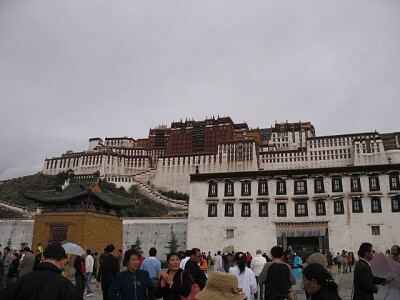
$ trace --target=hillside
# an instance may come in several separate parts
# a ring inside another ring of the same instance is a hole
[[[60,189],[62,185],[68,177],[68,173],[66,171],[55,176],[48,175],[44,175],[40,173],[3,182],[0,186],[0,201],[11,203],[15,205],[31,208],[36,208],[35,203],[32,201],[25,198],[24,194],[29,191],[38,191]],[[140,193],[134,185],[128,192],[123,188],[116,188],[115,184],[109,183],[100,179],[99,184],[103,192],[110,194],[127,198],[132,198],[138,201],[138,206],[134,208],[130,208],[122,211],[121,216],[126,217],[156,217],[168,213],[171,209],[161,204],[155,202],[149,199]],[[1,207],[0,212],[0,218],[13,218],[22,217],[17,213],[15,213]]]

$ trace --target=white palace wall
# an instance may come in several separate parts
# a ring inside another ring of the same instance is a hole
[[[21,247],[27,245],[31,248],[32,236],[33,234],[34,220],[28,219],[0,219],[0,236],[1,252],[5,246],[9,244],[11,248],[21,249]]]

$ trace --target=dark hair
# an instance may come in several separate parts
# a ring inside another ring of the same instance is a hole
[[[358,256],[362,258],[364,258],[364,257],[366,253],[371,251],[372,249],[372,244],[367,242],[361,244],[359,249],[358,252]]]
[[[397,249],[397,254],[400,254],[400,247],[398,245],[394,245],[391,247],[396,247]]]
[[[196,255],[198,251],[199,253],[200,251],[200,249],[198,248],[192,248],[190,251],[189,255],[192,256],[192,255]]]
[[[124,255],[124,262],[127,264],[131,257],[133,255],[137,256],[139,259],[141,256],[141,254],[136,250],[134,249],[130,249],[126,251]]]
[[[179,254],[175,252],[172,252],[168,254],[167,257],[167,262],[169,262],[169,261],[172,256],[177,256],[180,260],[180,258]]]
[[[217,251],[217,254],[220,255],[221,253],[221,251]]]
[[[86,252],[88,255],[92,255],[90,254],[92,253],[90,249],[87,249]]]
[[[239,269],[240,270],[240,274],[244,272],[245,271],[246,263],[247,263],[246,256],[243,252],[237,252],[234,256],[234,261],[236,261]]]
[[[283,253],[283,248],[280,246],[274,246],[271,250],[271,255],[275,258],[280,258],[282,257],[284,252]]]
[[[112,244],[108,245],[107,246],[104,250],[109,253],[114,251],[115,249],[114,245]]]
[[[156,256],[157,252],[157,251],[153,246],[151,249],[150,247],[149,254],[149,255],[153,257]]]
[[[307,266],[307,267],[303,269],[302,274],[309,280],[310,280],[314,279],[320,286],[325,287],[333,291],[337,291],[338,290],[338,286],[334,281],[330,273],[321,265],[317,263],[312,263]]]
[[[6,251],[10,252],[10,248],[9,247],[5,247],[4,250],[8,250]]]
[[[24,251],[30,252],[30,248],[28,247],[24,247],[23,250]]]
[[[12,255],[18,258],[19,255],[17,255],[19,254],[14,252]]]
[[[49,244],[45,249],[43,253],[45,259],[52,259],[57,261],[61,261],[61,260],[66,258],[66,253],[64,249],[61,245],[57,244]]]

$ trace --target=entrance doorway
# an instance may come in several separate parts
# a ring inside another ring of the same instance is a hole
[[[314,253],[319,251],[322,247],[320,239],[320,237],[287,237],[287,247],[291,246],[294,251],[302,257],[303,261],[304,262],[307,258],[310,255]]]

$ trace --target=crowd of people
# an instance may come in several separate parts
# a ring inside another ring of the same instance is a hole
[[[223,253],[219,251],[212,257],[210,251],[207,255],[198,248],[187,250],[183,258],[177,253],[168,253],[167,258],[167,270],[162,270],[160,261],[156,258],[158,250],[150,248],[148,259],[144,257],[143,252],[133,248],[128,250],[123,254],[122,250],[116,251],[114,245],[108,245],[100,256],[88,249],[84,256],[77,255],[74,260],[75,278],[75,286],[67,277],[63,276],[67,255],[62,245],[54,243],[48,245],[44,250],[39,243],[36,256],[28,246],[18,252],[5,247],[1,256],[1,284],[0,299],[84,299],[86,289],[86,297],[93,297],[92,277],[96,277],[96,288],[101,287],[103,299],[117,300],[118,299],[153,300],[157,299],[172,300],[195,295],[196,299],[243,299],[272,300],[297,299],[292,289],[297,280],[302,280],[308,299],[315,300],[340,300],[338,293],[338,285],[332,276],[332,266],[336,264],[343,273],[352,272],[352,266],[355,262],[353,253],[344,251],[335,257],[317,252],[309,256],[304,264],[299,255],[290,249],[285,251],[281,246],[274,246],[270,251],[270,257],[258,249],[254,257],[248,252],[235,252]],[[354,266],[354,291],[353,300],[371,300],[381,285],[390,284],[391,279],[373,277],[369,262],[374,256],[373,246],[369,243],[362,243],[358,251],[359,262]],[[394,245],[388,254],[395,262],[400,263],[400,255],[399,246]],[[207,274],[213,264],[213,273]]]

